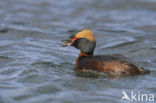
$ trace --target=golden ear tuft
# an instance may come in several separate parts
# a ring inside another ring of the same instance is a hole
[[[85,38],[93,42],[95,41],[95,39],[91,30],[85,29],[81,31],[76,34],[75,36],[79,38]]]

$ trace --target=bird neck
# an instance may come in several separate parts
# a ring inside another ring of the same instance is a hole
[[[91,53],[86,53],[80,52],[78,58],[89,56],[93,56],[93,52]]]
[[[88,57],[89,56],[93,56],[93,53],[88,54],[86,53],[80,52],[75,64],[75,68],[78,68],[79,65],[78,65],[81,58]]]

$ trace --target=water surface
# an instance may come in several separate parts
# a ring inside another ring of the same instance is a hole
[[[156,95],[156,28],[156,4],[155,0],[80,0],[15,0],[1,0],[0,5],[0,103],[105,103],[121,103],[122,91],[125,90],[128,94],[132,91]],[[74,70],[73,66],[79,52],[76,48],[68,47],[64,48],[60,47],[61,40],[68,37],[75,32],[84,28],[91,29],[94,33],[97,43],[95,54],[111,54],[118,53],[127,56],[145,68],[150,70],[151,74],[132,77],[118,79],[102,78],[91,78],[78,76]],[[126,99],[123,103],[129,103]]]

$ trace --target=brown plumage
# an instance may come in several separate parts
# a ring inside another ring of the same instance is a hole
[[[109,55],[93,55],[94,49],[96,45],[96,42],[92,32],[89,30],[84,30],[80,32],[79,32],[71,37],[68,41],[67,39],[66,42],[61,46],[65,46],[70,45],[75,47],[76,48],[81,50],[81,51],[76,61],[75,65],[75,69],[81,71],[92,71],[101,72],[105,73],[109,75],[120,75],[118,76],[125,75],[135,75],[144,74],[148,72],[148,70],[144,70],[144,69],[127,58],[119,54]]]

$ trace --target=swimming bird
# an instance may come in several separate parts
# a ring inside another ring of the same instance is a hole
[[[96,46],[96,41],[93,34],[91,30],[85,29],[79,32],[74,35],[73,35],[62,44],[62,47],[68,46],[72,46],[80,50],[80,53],[76,61],[75,65],[75,69],[81,71],[93,71],[107,73],[105,74],[118,76],[127,75],[135,75],[144,74],[148,72],[148,70],[144,70],[142,67],[135,63],[131,60],[124,56],[119,54],[107,55],[92,55],[94,54],[94,50]]]

